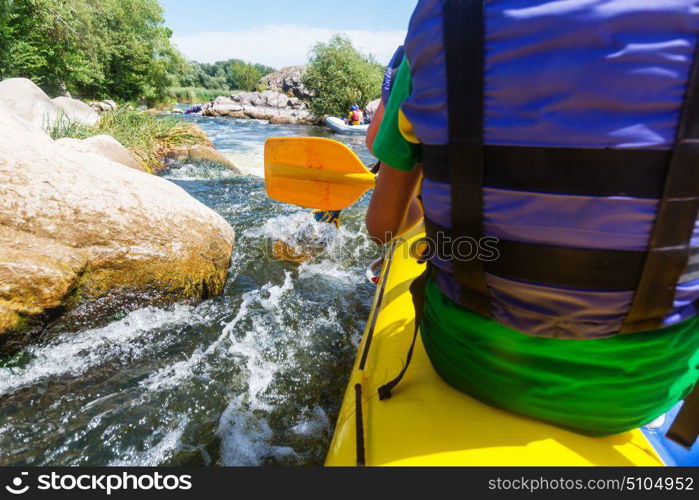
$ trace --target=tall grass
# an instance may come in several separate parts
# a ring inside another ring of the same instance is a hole
[[[183,146],[211,145],[210,140],[198,126],[171,116],[161,117],[156,117],[144,112],[122,109],[111,112],[103,113],[98,124],[94,126],[88,126],[63,119],[59,119],[50,127],[49,132],[52,138],[57,139],[67,137],[82,139],[96,135],[105,134],[110,135],[140,158],[151,172],[157,172],[163,168],[162,158],[170,151]]]
[[[227,89],[210,89],[198,87],[173,87],[168,90],[168,96],[177,101],[177,102],[189,104],[197,104],[211,101],[220,96],[227,96],[231,95],[231,91]]]

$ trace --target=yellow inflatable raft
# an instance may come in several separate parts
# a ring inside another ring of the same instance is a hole
[[[413,307],[409,290],[410,283],[424,270],[410,255],[408,249],[422,234],[417,227],[409,234],[404,243],[394,245],[384,264],[383,273],[344,399],[326,462],[328,466],[380,465],[395,466],[532,466],[636,465],[643,466],[663,465],[662,461],[640,430],[606,438],[590,438],[485,405],[450,387],[434,371],[419,339],[409,369],[390,400],[379,401],[377,390],[401,371],[412,337],[414,326]]]

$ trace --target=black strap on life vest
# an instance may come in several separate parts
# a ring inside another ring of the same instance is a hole
[[[691,239],[699,210],[699,41],[695,49],[695,55],[677,130],[676,139],[664,185],[663,195],[660,200],[645,262],[630,310],[623,325],[622,333],[632,333],[661,327],[663,318],[672,310],[678,282],[689,261]]]
[[[690,449],[696,441],[699,434],[699,384],[697,384],[692,392],[687,396],[681,409],[675,420],[665,436],[688,449]]]
[[[484,169],[483,124],[484,66],[484,21],[482,0],[445,0],[443,4],[443,17],[447,80],[449,135],[449,144],[446,148],[451,191],[452,225],[455,235],[479,240],[484,236],[483,217],[483,191]],[[462,298],[472,310],[486,317],[490,316],[490,299],[482,262],[477,258],[469,261],[454,260],[454,274],[462,286]],[[459,245],[456,239],[453,245]]]
[[[660,199],[672,151],[627,149],[597,149],[484,145],[485,166],[484,186],[490,188],[557,194],[606,197],[617,196],[652,199]],[[449,183],[449,172],[446,147],[442,146],[422,145],[422,160],[429,167],[424,169],[424,178],[437,182]]]
[[[486,272],[493,275],[526,282],[545,283],[555,286],[585,290],[608,291],[627,291],[635,288],[644,263],[645,251],[591,249],[571,248],[498,239],[496,245],[498,256],[491,260],[484,260],[483,265]],[[451,238],[452,230],[436,223],[429,218],[425,218],[427,241],[436,243],[429,248],[430,257],[436,257],[440,262],[452,262],[451,246],[438,244],[444,237]],[[691,276],[699,273],[699,259],[688,265],[681,281],[689,281]]]

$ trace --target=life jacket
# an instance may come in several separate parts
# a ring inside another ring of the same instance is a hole
[[[384,104],[387,105],[397,74],[405,55],[403,46],[399,46],[385,70],[384,79],[382,85],[382,96],[381,98]]]
[[[363,116],[362,112],[358,110],[353,110],[352,113],[351,117],[351,121],[356,124],[360,124],[363,120]]]
[[[699,105],[696,48],[699,35],[699,0],[601,0],[597,1],[491,0],[420,0],[413,16],[405,46],[414,89],[400,110],[422,144],[423,178],[422,195],[429,241],[436,242],[428,258],[441,291],[466,308],[528,335],[587,340],[666,327],[697,315],[694,303],[699,297]],[[475,240],[478,258],[471,252]]]

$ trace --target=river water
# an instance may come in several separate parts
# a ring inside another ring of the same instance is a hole
[[[224,295],[199,303],[138,310],[103,327],[64,334],[0,362],[0,465],[322,465],[374,290],[364,277],[366,266],[379,255],[362,229],[366,198],[344,212],[339,233],[326,224],[315,223],[307,210],[270,201],[265,195],[262,174],[264,139],[271,136],[328,135],[326,129],[306,126],[272,125],[259,121],[222,118],[185,117],[199,123],[221,151],[230,156],[246,175],[239,176],[217,167],[176,164],[162,175],[223,216],[238,233]],[[274,261],[269,250],[276,240],[297,241],[299,234],[327,242],[327,252],[301,265]],[[373,161],[360,138],[334,136],[352,147],[367,164]]]

